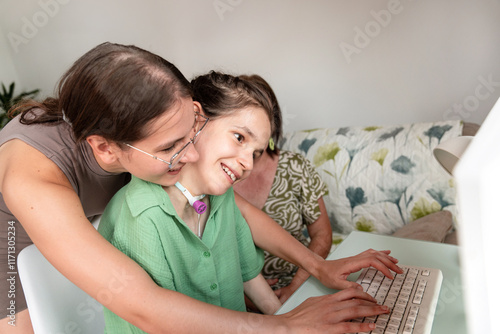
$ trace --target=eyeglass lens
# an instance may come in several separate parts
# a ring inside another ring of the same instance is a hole
[[[191,144],[195,144],[197,141],[200,133],[205,126],[208,121],[208,118],[204,117],[197,113],[195,115],[195,123],[193,129],[195,133],[193,137],[171,158],[170,163],[170,168],[173,168],[184,156],[187,152],[188,146]]]

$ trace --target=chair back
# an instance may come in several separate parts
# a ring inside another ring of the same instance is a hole
[[[102,305],[71,282],[55,269],[33,244],[20,251],[18,258],[18,270],[35,334],[48,334],[71,333],[92,334],[103,333],[105,325]]]

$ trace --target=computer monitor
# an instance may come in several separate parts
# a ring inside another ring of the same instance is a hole
[[[500,271],[500,98],[484,121],[476,135],[457,164],[453,172],[456,181],[459,216],[458,222],[458,235],[460,247],[460,257],[464,296],[464,302],[468,327],[468,333],[499,333],[500,303],[500,288],[497,277]]]

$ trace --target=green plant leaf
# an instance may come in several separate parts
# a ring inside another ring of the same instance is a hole
[[[2,92],[0,94],[0,128],[1,128],[10,121],[9,117],[8,117],[7,113],[13,106],[21,101],[26,98],[33,98],[39,93],[39,89],[32,90],[27,92],[22,92],[17,95],[14,94],[15,88],[15,82],[12,82],[7,89],[3,83],[1,84],[2,88]]]

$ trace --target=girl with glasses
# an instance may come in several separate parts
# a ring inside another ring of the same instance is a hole
[[[104,43],[87,52],[64,74],[59,84],[57,97],[47,99],[40,103],[28,102],[13,110],[22,113],[0,130],[0,259],[3,269],[0,275],[0,333],[32,333],[28,314],[18,276],[15,300],[9,299],[7,279],[8,230],[15,225],[16,241],[15,255],[33,241],[42,253],[62,274],[111,311],[146,332],[200,332],[209,333],[232,332],[240,325],[259,333],[303,332],[314,327],[317,333],[329,329],[336,333],[345,330],[345,324],[339,324],[347,319],[370,313],[380,313],[380,308],[371,304],[364,309],[355,307],[367,302],[358,290],[350,290],[333,296],[306,302],[290,313],[280,316],[249,315],[201,302],[184,294],[160,287],[141,267],[103,238],[88,221],[101,213],[113,195],[130,180],[130,175],[168,188],[179,181],[184,168],[199,159],[198,153],[190,143],[202,135],[195,136],[199,128],[190,84],[175,66],[158,56],[136,47]],[[265,216],[243,203],[240,208],[249,223],[254,240],[258,246],[301,266],[330,286],[346,285],[344,275],[365,266],[394,268],[393,259],[384,252],[372,252],[352,261],[330,263],[316,257]],[[13,301],[16,307],[14,316],[6,310]],[[182,153],[178,161],[173,156],[178,152]],[[13,316],[16,326],[11,326]]]

